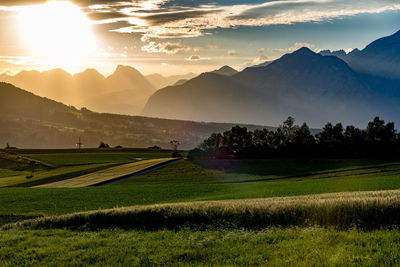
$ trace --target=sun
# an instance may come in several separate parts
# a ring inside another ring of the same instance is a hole
[[[66,1],[48,1],[47,3],[39,5],[27,6],[22,7],[18,13],[18,20],[21,35],[32,56],[42,64],[48,67],[58,67],[70,69],[83,64],[85,60],[93,54],[96,48],[96,43],[94,35],[91,29],[91,22],[81,10],[78,6]]]

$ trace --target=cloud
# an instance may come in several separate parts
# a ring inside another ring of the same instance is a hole
[[[142,19],[146,21],[148,24],[152,26],[157,25],[161,25],[165,23],[169,23],[181,20],[198,18],[204,16],[208,14],[217,13],[221,11],[219,10],[190,10],[188,11],[168,12],[164,13],[160,13],[151,15],[143,16]]]
[[[188,61],[203,61],[210,60],[210,58],[202,57],[198,55],[192,55],[189,57],[185,59]]]
[[[147,40],[158,38],[188,38],[211,34],[213,30],[220,28],[231,28],[241,26],[264,26],[280,24],[290,24],[306,22],[320,22],[343,17],[366,13],[381,13],[387,11],[400,10],[400,2],[396,0],[359,0],[355,1],[345,0],[277,0],[273,1],[267,0],[263,3],[256,4],[243,0],[232,1],[229,6],[229,1],[213,1],[153,0],[138,0],[134,1],[122,0],[70,0],[81,7],[95,23],[105,24],[123,22],[127,24],[110,31],[124,33],[136,33],[141,35]],[[32,0],[5,0],[0,2],[0,6],[10,6],[41,3],[46,1]]]
[[[182,43],[178,42],[174,43],[168,42],[162,43],[150,42],[149,44],[142,46],[141,50],[146,52],[149,53],[158,53],[175,54],[181,51],[188,51],[193,50],[193,48],[189,46],[183,45]]]
[[[4,62],[16,65],[25,65],[30,62],[32,61],[32,59],[28,57],[24,56],[0,56],[0,62]]]
[[[239,54],[234,50],[230,50],[227,52],[229,56],[235,56]]]
[[[306,43],[296,42],[293,46],[289,47],[288,50],[289,52],[293,52],[298,50],[303,47],[306,47],[310,49],[311,50],[316,50],[315,45],[308,43]]]
[[[278,53],[288,53],[296,51],[303,47],[306,47],[313,51],[318,52],[321,50],[319,49],[317,49],[315,45],[310,43],[295,42],[291,47],[284,49],[286,48],[282,48],[274,49],[271,51]]]
[[[304,22],[319,22],[346,16],[351,16],[363,13],[378,13],[390,10],[400,10],[400,3],[396,0],[361,0],[357,1],[339,0],[285,0],[271,1],[260,4],[213,5],[195,6],[174,5],[175,1],[170,0],[168,6],[154,4],[154,9],[147,12],[128,12],[131,16],[143,22],[141,26],[135,25],[119,30],[123,32],[140,33],[147,38],[184,38],[195,37],[210,34],[210,30],[221,28],[230,28],[240,26],[264,26],[280,24],[290,24]]]
[[[206,47],[207,49],[214,50],[219,48],[221,46],[218,44],[207,44]]]

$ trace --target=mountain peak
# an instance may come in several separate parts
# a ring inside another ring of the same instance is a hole
[[[231,67],[227,65],[226,65],[217,70],[211,72],[211,73],[227,76],[231,76],[239,72],[237,71]]]
[[[114,74],[120,72],[137,72],[139,71],[135,69],[135,68],[128,65],[118,65],[115,71],[114,70]]]
[[[95,69],[93,68],[89,68],[84,71],[76,74],[74,76],[75,79],[83,78],[96,79],[104,79],[105,77]]]
[[[311,50],[310,49],[306,47],[303,47],[299,49],[292,53],[294,55],[316,55],[316,53]]]
[[[129,77],[129,79],[136,79],[140,77],[140,78],[144,78],[144,77],[138,70],[133,67],[126,65],[118,65],[113,74],[110,76],[108,77],[116,77],[114,76],[123,77]]]

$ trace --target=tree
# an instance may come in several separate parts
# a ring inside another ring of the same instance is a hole
[[[396,133],[394,123],[390,122],[385,125],[385,122],[378,117],[375,117],[373,121],[369,122],[366,129],[366,139],[369,144],[368,146],[371,154],[389,154],[394,152],[396,148],[395,144],[396,140]]]
[[[295,120],[294,118],[289,116],[286,121],[284,121],[282,126],[280,126],[284,139],[284,143],[287,144],[293,142],[293,135],[297,129],[298,127],[297,128],[294,124]]]
[[[321,132],[316,135],[317,140],[319,147],[319,152],[324,155],[327,156],[334,157],[339,155],[342,151],[344,140],[343,127],[341,123],[337,123],[334,127],[331,123],[327,123],[324,127]]]
[[[212,133],[210,137],[206,139],[200,144],[199,148],[209,153],[215,153],[220,148],[221,148],[224,142],[223,137],[220,133]]]
[[[170,140],[170,144],[171,146],[173,151],[172,156],[173,157],[183,157],[179,154],[178,149],[178,148],[180,144],[180,142],[176,140],[172,140],[171,142]]]
[[[327,123],[319,133],[314,137],[306,123],[304,123],[300,126],[294,124],[294,119],[290,116],[283,124],[274,131],[266,129],[249,131],[245,127],[235,126],[230,130],[223,133],[223,135],[216,133],[213,134],[200,145],[196,151],[193,151],[192,156],[222,158],[220,157],[251,158],[290,157],[345,157],[374,156],[378,155],[383,156],[392,156],[400,154],[400,134],[396,133],[395,126],[392,122],[385,124],[385,122],[376,117],[370,122],[365,130],[361,130],[351,125],[344,130],[342,123],[335,124]]]
[[[344,133],[344,152],[349,156],[361,156],[365,154],[365,135],[366,137],[365,131],[359,129],[351,125],[346,127],[346,129]]]
[[[100,142],[99,146],[97,147],[100,148],[108,148],[111,147],[107,144],[103,142]]]
[[[315,139],[310,130],[310,129],[306,123],[304,123],[294,131],[292,135],[292,141],[290,144],[289,151],[291,155],[304,155],[309,156],[313,154],[314,153]]]
[[[228,131],[224,132],[223,139],[224,137],[225,144],[228,149],[232,152],[233,156],[237,157],[241,157],[245,155],[246,153],[250,152],[249,150],[252,144],[252,132],[248,132],[247,128],[245,127],[241,127],[237,125],[237,126],[232,127],[232,129]]]

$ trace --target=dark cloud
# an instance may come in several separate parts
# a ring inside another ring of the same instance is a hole
[[[88,18],[92,20],[103,20],[112,19],[125,18],[130,16],[120,12],[93,12],[87,14]]]
[[[163,43],[150,42],[149,44],[142,46],[142,51],[144,51],[150,53],[158,53],[175,54],[181,51],[185,51],[192,50],[192,48],[181,43],[177,42],[178,43],[173,43],[169,42]]]
[[[188,60],[194,61],[201,60],[201,57],[198,55],[193,55],[189,57]]]
[[[169,22],[173,22],[186,19],[189,18],[197,18],[208,14],[217,13],[221,11],[219,10],[190,10],[192,11],[187,11],[171,12],[155,14],[147,16],[141,18],[148,22],[151,25],[159,25],[164,24]]]

